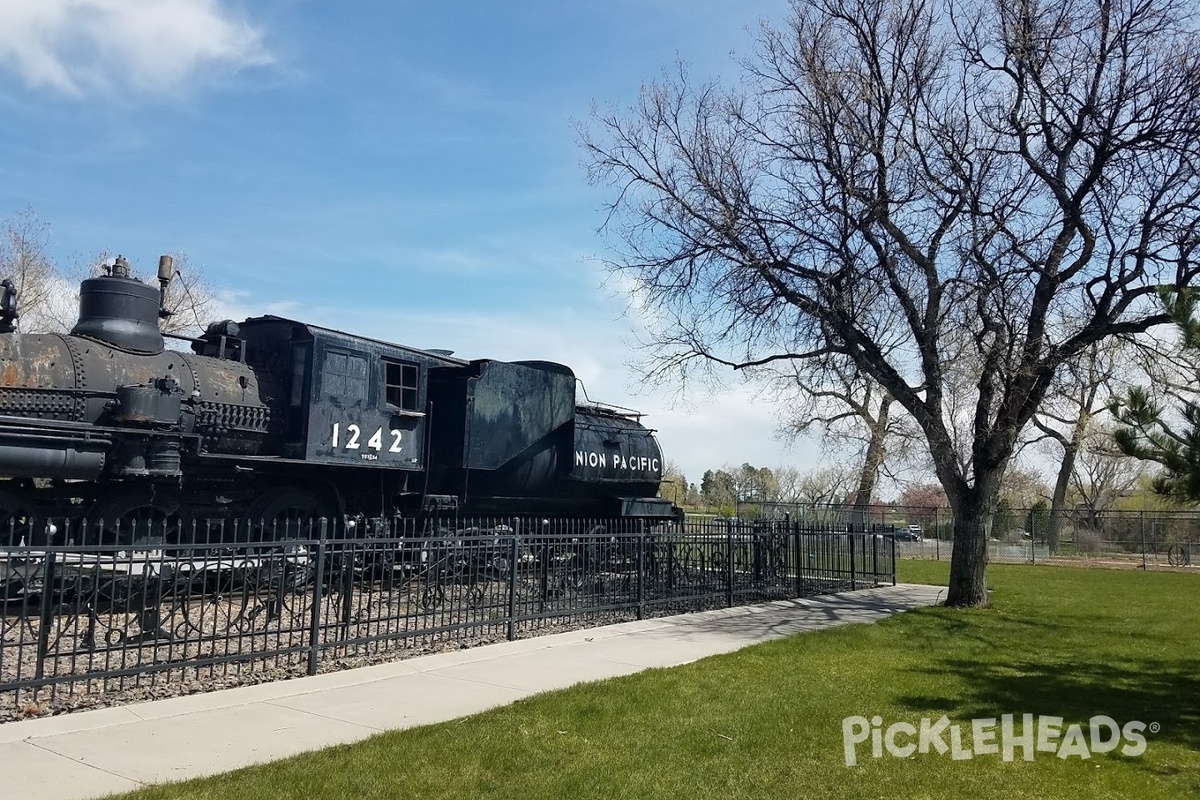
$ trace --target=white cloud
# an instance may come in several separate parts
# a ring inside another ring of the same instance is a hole
[[[305,318],[303,309],[297,301],[285,300],[264,303],[256,301],[245,292],[219,288],[215,292],[213,309],[208,320],[202,320],[205,325],[209,322],[229,319],[239,322],[247,318],[268,315],[273,315],[291,318]]]
[[[661,396],[649,396],[639,406],[650,415],[644,422],[655,431],[666,458],[679,464],[689,482],[700,483],[704,471],[748,463],[760,467],[795,466],[802,470],[813,469],[822,459],[823,454],[819,445],[807,436],[793,445],[782,443],[776,435],[779,425],[780,409],[754,390],[740,385],[696,396],[687,406],[672,404]]]
[[[231,69],[268,63],[272,60],[263,43],[262,33],[221,6],[220,0],[4,0],[0,5],[0,67],[17,72],[30,87],[51,89],[71,95],[126,89],[147,92],[166,92],[181,86],[203,70],[215,68]]]

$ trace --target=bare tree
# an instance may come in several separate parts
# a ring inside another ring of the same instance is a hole
[[[162,320],[161,327],[164,332],[195,335],[199,335],[213,318],[216,308],[216,292],[202,268],[194,264],[185,251],[172,254],[174,264],[175,276],[168,288],[163,306],[171,315]]]
[[[918,433],[902,409],[896,409],[893,398],[875,381],[857,371],[852,362],[844,359],[828,358],[789,362],[785,367],[774,369],[772,380],[777,389],[777,401],[788,410],[789,417],[782,426],[781,433],[785,438],[794,439],[815,429],[819,430],[827,452],[852,453],[860,466],[853,501],[855,506],[867,507],[875,494],[880,476],[889,472],[886,468],[889,455],[908,456],[911,442]]]
[[[1036,470],[1013,462],[1002,477],[1000,495],[1002,500],[1007,501],[1009,508],[1027,510],[1032,508],[1040,502],[1044,503],[1051,492],[1041,476]]]
[[[21,329],[28,332],[66,333],[74,326],[78,312],[79,282],[90,275],[102,274],[104,265],[114,260],[106,251],[82,265],[64,266],[55,263],[49,256],[50,226],[38,218],[31,208],[0,222],[0,278],[11,279],[17,289]],[[187,253],[173,253],[174,277],[165,299],[165,308],[170,314],[161,320],[160,327],[166,333],[199,335],[210,321],[216,307],[216,291],[199,266],[193,264]],[[147,275],[153,283],[155,275]]]
[[[50,239],[50,226],[39,220],[30,208],[0,222],[0,278],[12,279],[18,293],[18,306],[21,317],[21,329],[31,331],[64,332],[71,327],[75,313],[71,299],[73,290],[47,255]]]
[[[856,471],[853,467],[846,465],[832,465],[806,472],[800,476],[795,502],[814,505],[831,505],[844,503],[848,496],[848,486],[852,485]]]
[[[779,495],[779,502],[786,504],[799,503],[801,473],[799,469],[793,465],[782,465],[774,468],[773,472],[778,485]]]
[[[658,492],[659,497],[669,500],[676,506],[682,507],[687,501],[688,487],[687,480],[678,464],[672,460],[668,460],[664,468],[661,482]]]
[[[1178,342],[1160,337],[1144,336],[1134,340],[1117,338],[1088,347],[1077,361],[1060,370],[1044,404],[1032,421],[1059,462],[1052,498],[1047,531],[1047,543],[1051,552],[1056,552],[1067,506],[1068,493],[1073,490],[1076,498],[1087,507],[1096,499],[1096,511],[1104,510],[1109,497],[1126,491],[1148,473],[1144,465],[1122,454],[1111,440],[1111,403],[1139,384],[1153,386],[1155,395],[1175,400],[1192,391],[1198,373],[1196,356],[1178,347]]]
[[[1118,500],[1135,487],[1148,472],[1148,463],[1128,456],[1121,452],[1114,441],[1111,427],[1096,426],[1082,442],[1078,455],[1073,464],[1071,479],[1072,488],[1091,527],[1098,528],[1100,515],[1112,508]]]
[[[1119,390],[1118,371],[1131,368],[1125,343],[1116,338],[1087,347],[1076,361],[1066,364],[1059,370],[1043,404],[1033,419],[1034,426],[1057,451],[1058,468],[1051,498],[1047,543],[1050,553],[1057,552],[1066,509],[1067,495],[1076,474],[1076,463],[1086,441],[1096,430],[1097,418],[1106,414],[1106,404]]]
[[[632,110],[596,116],[598,130],[584,134],[594,179],[617,188],[607,224],[627,245],[610,266],[628,277],[635,302],[645,307],[656,335],[652,357],[660,373],[687,376],[698,362],[745,367],[838,354],[881,385],[919,425],[954,514],[954,547],[947,604],[985,605],[988,536],[1004,470],[1059,367],[1109,336],[1136,334],[1168,320],[1151,302],[1156,285],[1188,286],[1197,279],[1194,256],[1200,235],[1200,50],[1192,4],[1177,0],[1105,3],[1022,0],[796,0],[786,27],[762,26],[758,49],[735,88],[693,83],[683,68],[644,90]],[[956,459],[948,414],[947,372],[968,356],[978,366],[971,385],[969,461]]]

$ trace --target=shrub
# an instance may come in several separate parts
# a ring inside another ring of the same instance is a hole
[[[1091,555],[1099,553],[1102,548],[1103,539],[1100,531],[1092,528],[1077,527],[1075,531],[1075,544],[1077,552],[1081,554]]]

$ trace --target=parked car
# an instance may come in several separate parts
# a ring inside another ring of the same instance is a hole
[[[919,542],[923,541],[923,530],[922,526],[913,524],[896,532],[895,537],[897,541]]]

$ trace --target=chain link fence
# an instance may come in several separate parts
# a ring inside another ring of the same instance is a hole
[[[1102,511],[1075,509],[1053,514],[1048,508],[1016,509],[1002,507],[992,516],[988,555],[992,562],[1039,563],[1153,569],[1200,569],[1200,512],[1190,511],[1134,510]],[[754,509],[763,520],[778,519],[793,520],[802,525],[823,524],[831,529],[881,533],[895,536],[898,557],[949,561],[952,555],[954,518],[949,508],[890,506],[859,507],[768,504]]]

